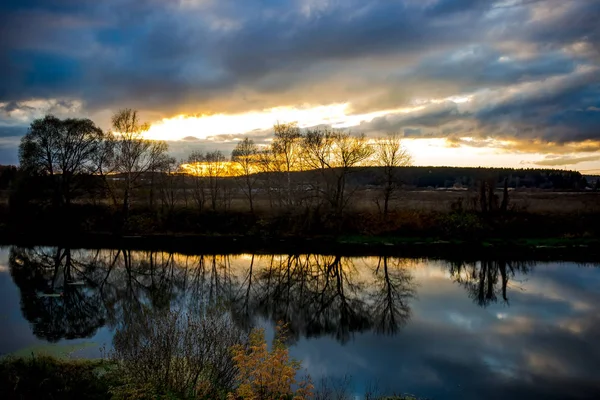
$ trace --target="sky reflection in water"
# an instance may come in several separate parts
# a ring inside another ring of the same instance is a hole
[[[0,355],[43,343],[96,343],[81,354],[99,355],[98,347],[110,344],[112,332],[135,318],[141,307],[163,308],[174,307],[197,311],[200,305],[224,301],[240,326],[264,325],[271,335],[274,321],[287,320],[292,332],[291,353],[302,361],[317,384],[324,376],[339,380],[351,375],[357,393],[374,383],[382,390],[408,392],[435,399],[516,398],[596,398],[600,391],[600,267],[567,263],[529,263],[508,261],[460,262],[382,258],[354,258],[313,255],[284,256],[280,255],[185,256],[176,254],[106,250],[27,249],[12,247],[0,252],[0,292],[1,312]]]

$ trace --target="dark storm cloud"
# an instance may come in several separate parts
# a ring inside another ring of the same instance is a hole
[[[69,112],[88,115],[133,106],[158,119],[180,113],[239,112],[275,106],[348,102],[354,113],[409,106],[413,100],[472,95],[478,103],[465,107],[448,102],[429,106],[412,114],[386,116],[361,125],[362,130],[404,130],[411,135],[465,136],[473,134],[566,142],[600,138],[600,114],[592,109],[599,107],[598,71],[580,74],[581,68],[598,65],[600,2],[583,0],[502,2],[485,0],[369,1],[266,0],[242,2],[207,0],[158,1],[108,0],[103,2],[66,0],[6,1],[0,5],[0,102],[2,120],[10,119],[18,105],[23,111],[33,99],[78,101],[83,107],[62,107]],[[564,85],[540,90],[516,87],[528,83],[542,87],[557,76],[566,76]],[[515,87],[516,92],[509,96],[500,92]],[[486,90],[502,98],[485,95]]]
[[[431,104],[420,110],[406,114],[401,114],[393,116],[385,116],[376,118],[369,123],[363,125],[369,129],[373,129],[381,131],[397,131],[401,127],[409,126],[428,127],[438,127],[448,122],[456,120],[460,115],[457,104],[453,102],[449,101],[441,104]]]
[[[421,109],[410,113],[392,114],[376,118],[369,122],[361,124],[361,128],[366,131],[398,131],[409,129],[420,129],[423,136],[449,137],[456,136],[468,136],[510,138],[523,140],[536,139],[557,143],[574,142],[600,139],[600,68],[588,68],[575,70],[571,73],[550,77],[541,81],[526,81],[520,84],[507,87],[501,85],[490,90],[476,92],[468,103],[459,104],[452,101],[428,105]]]
[[[313,19],[307,19],[294,15],[269,21],[262,21],[269,23],[248,25],[234,35],[226,38],[223,43],[228,50],[225,60],[230,69],[242,75],[259,76],[267,73],[271,70],[288,69],[301,69],[312,63],[330,60],[345,60],[379,55],[420,52],[425,48],[432,50],[467,39],[474,33],[476,24],[462,25],[450,22],[451,29],[443,25],[435,25],[438,20],[457,10],[451,9],[446,13],[440,12],[428,19],[426,12],[398,1],[379,1],[371,2],[358,13],[352,13],[361,3],[351,1],[344,6],[330,9]],[[470,18],[474,21],[481,15],[483,8],[467,9]],[[267,46],[256,46],[261,43],[267,43]]]
[[[510,30],[504,30],[503,36],[537,43],[548,46],[569,43],[580,40],[587,40],[598,49],[600,34],[600,25],[598,21],[600,14],[600,2],[593,0],[572,0],[568,1],[552,0],[542,0],[532,4],[534,10],[538,10],[538,15],[549,15],[549,18],[540,18]]]
[[[557,51],[544,54],[532,59],[512,59],[504,56],[502,52],[491,47],[483,46],[473,46],[469,48],[451,51],[425,58],[413,69],[406,72],[400,79],[404,80],[413,79],[460,83],[463,90],[475,90],[484,87],[513,84],[528,81],[543,79],[550,76],[569,73],[573,71],[577,64],[577,59]]]
[[[594,109],[600,105],[600,69],[592,70],[573,74],[564,78],[542,84],[524,88],[522,92],[507,96],[499,101],[492,100],[474,113],[475,120],[479,123],[485,133],[495,133],[508,135],[512,129],[514,137],[521,138],[536,137],[555,142],[581,141],[588,139],[600,139],[600,113]]]
[[[0,99],[14,100],[24,96],[47,96],[49,88],[59,95],[82,95],[86,102],[100,107],[121,101],[158,106],[168,100],[180,103],[188,99],[206,99],[242,84],[252,87],[255,80],[274,72],[293,72],[331,60],[344,60],[384,54],[417,53],[424,48],[437,48],[466,40],[474,33],[475,27],[457,23],[439,26],[434,23],[461,10],[467,12],[472,20],[477,20],[484,8],[452,5],[444,14],[443,2],[434,7],[432,13],[408,2],[394,1],[375,1],[365,5],[356,1],[340,3],[307,17],[296,6],[301,2],[265,2],[237,7],[229,3],[215,5],[208,0],[206,6],[191,7],[177,6],[175,2],[135,2],[111,0],[102,3],[34,2],[27,8],[21,3],[8,4],[2,18],[4,29],[2,50],[11,60],[6,66],[13,82],[0,91]],[[234,25],[231,29],[218,28],[228,24]],[[298,84],[290,79],[288,86]]]

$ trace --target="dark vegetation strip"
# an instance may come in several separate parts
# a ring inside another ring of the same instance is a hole
[[[107,234],[80,234],[73,236],[12,235],[0,234],[0,245],[17,245],[23,247],[46,246],[56,246],[74,249],[88,249],[117,248],[134,250],[163,251],[190,255],[213,254],[313,254],[355,256],[394,256],[414,258],[423,258],[473,260],[500,259],[542,261],[547,260],[585,262],[600,262],[600,240],[596,238],[567,238],[489,239],[478,241],[453,240],[449,241],[430,238],[351,236],[303,238],[274,238],[239,236],[163,235],[118,236]]]

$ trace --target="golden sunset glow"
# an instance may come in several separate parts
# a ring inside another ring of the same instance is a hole
[[[411,101],[414,106],[409,107],[354,114],[350,103],[338,103],[316,106],[301,105],[277,107],[239,114],[181,115],[154,122],[144,136],[149,139],[173,141],[202,141],[200,145],[206,150],[222,149],[227,158],[237,142],[244,137],[255,138],[259,147],[271,141],[271,130],[274,124],[296,122],[301,129],[325,124],[335,128],[349,129],[355,133],[363,133],[365,126],[372,124],[376,118],[385,117],[381,124],[377,121],[375,125],[380,126],[379,130],[368,128],[368,135],[383,136],[391,132],[386,126],[388,119],[417,119],[432,112],[443,112],[446,104],[457,104],[460,112],[468,112],[477,102],[475,95],[464,95]],[[505,139],[481,136],[482,132],[475,131],[474,136],[454,137],[438,137],[439,133],[436,129],[425,128],[414,136],[410,135],[404,139],[404,145],[413,156],[414,165],[439,166],[479,166],[500,167],[514,165],[549,167],[567,165],[571,157],[580,169],[590,172],[597,171],[597,152],[600,148],[599,141],[592,140],[570,143],[551,143],[534,140],[527,141],[510,138]],[[191,174],[205,174],[206,166],[183,165],[182,169]],[[240,175],[233,163],[223,169],[228,176]]]
[[[223,177],[239,176],[243,174],[243,170],[238,163],[229,161],[213,163],[204,162],[186,163],[180,165],[183,172],[191,175],[200,176],[213,176],[218,170],[218,176]]]
[[[152,125],[150,129],[145,135],[148,139],[163,140],[179,140],[190,137],[201,139],[205,139],[221,135],[235,135],[271,129],[275,123],[281,123],[298,122],[299,127],[304,128],[324,124],[337,128],[346,128],[358,125],[362,122],[368,122],[378,117],[390,114],[403,114],[420,110],[425,107],[421,105],[409,108],[403,108],[391,110],[383,110],[371,113],[350,115],[349,103],[340,103],[313,107],[279,107],[241,114],[220,114],[196,116],[179,115],[173,118],[166,118],[159,122]],[[221,137],[220,141],[227,140]]]

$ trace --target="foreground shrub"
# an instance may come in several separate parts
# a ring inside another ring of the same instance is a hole
[[[228,392],[233,391],[238,371],[230,349],[234,346],[245,345],[248,336],[236,326],[228,315],[213,310],[200,314],[181,313],[173,311],[154,312],[145,311],[122,329],[118,330],[113,340],[114,350],[110,357],[117,363],[125,384],[112,390],[116,399],[151,398],[172,398],[176,396],[183,398],[224,398]]]
[[[272,343],[272,350],[268,350],[263,329],[255,329],[251,332],[248,346],[238,345],[233,347],[234,360],[238,368],[238,386],[234,394],[230,394],[229,399],[258,400],[271,400],[288,399],[301,400],[313,398],[312,385],[309,378],[303,381],[297,382],[296,375],[302,366],[300,362],[290,358],[288,349],[285,344],[285,335],[286,329],[285,325],[278,325],[276,335]]]

